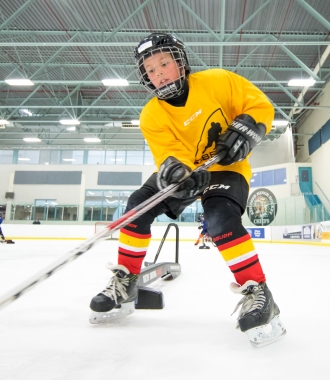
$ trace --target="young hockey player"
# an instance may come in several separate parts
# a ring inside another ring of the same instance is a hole
[[[191,74],[184,44],[174,36],[161,33],[153,33],[141,41],[135,50],[136,67],[141,83],[154,97],[146,104],[140,116],[140,127],[153,155],[158,170],[136,191],[129,198],[126,212],[133,208],[169,185],[189,176],[179,187],[177,192],[120,230],[118,257],[118,264],[112,267],[113,275],[104,290],[92,299],[90,306],[95,313],[105,314],[116,308],[121,308],[136,298],[138,279],[151,237],[151,225],[155,218],[163,213],[174,219],[200,196],[208,225],[208,231],[227,265],[235,277],[236,283],[231,283],[231,290],[244,296],[239,304],[241,308],[238,320],[239,329],[248,334],[250,341],[257,345],[263,345],[280,338],[286,331],[278,322],[279,310],[266,283],[266,278],[253,243],[241,220],[247,202],[251,172],[248,157],[251,151],[271,129],[274,112],[272,105],[264,94],[250,82],[238,75],[221,69],[212,69]],[[220,151],[224,157],[207,171],[192,172]],[[262,326],[272,324],[272,334],[266,335]]]
[[[198,223],[199,221],[200,225],[197,229],[201,230],[198,238],[196,242],[195,241],[195,246],[197,246],[200,242],[202,239],[204,247],[205,245],[205,240],[209,237],[208,232],[207,223],[203,215],[199,215],[201,216],[198,219]]]
[[[2,213],[0,213],[0,234],[2,241],[5,241],[5,238],[2,231],[1,225],[3,220],[2,215]]]

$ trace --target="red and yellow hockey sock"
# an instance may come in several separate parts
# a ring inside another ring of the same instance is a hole
[[[231,271],[234,275],[237,283],[242,285],[249,280],[253,280],[259,283],[266,281],[258,256],[251,238],[249,234],[236,238],[228,242],[218,245],[218,249],[226,262]]]
[[[141,266],[144,258],[145,258],[149,244],[150,244],[151,234],[142,234],[135,232],[129,230],[125,228],[121,228],[119,237],[118,260],[118,264],[123,265],[133,274],[139,274],[141,270]]]

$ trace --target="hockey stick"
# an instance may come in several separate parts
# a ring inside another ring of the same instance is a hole
[[[115,221],[111,223],[102,230],[87,240],[79,246],[46,267],[24,282],[20,284],[10,291],[9,291],[0,298],[0,309],[8,305],[15,300],[23,295],[27,291],[40,282],[51,276],[57,271],[89,250],[97,243],[108,236],[115,231],[125,226],[158,204],[176,191],[181,184],[191,176],[189,176],[175,184],[170,185],[134,208],[127,212]],[[220,160],[225,156],[226,151],[222,151],[210,159],[205,163],[193,171],[190,175],[195,172],[207,169]]]

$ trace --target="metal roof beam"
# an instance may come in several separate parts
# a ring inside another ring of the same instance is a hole
[[[117,32],[117,31],[121,29],[122,26],[126,24],[129,20],[142,10],[151,0],[147,0],[142,4],[128,17],[116,28],[112,31],[106,39],[105,41],[107,41],[113,37]],[[74,93],[82,86],[80,85],[79,85],[70,93],[72,94],[67,96],[65,100],[70,97]],[[92,75],[98,70],[101,65],[99,65],[93,70],[91,72],[88,76],[88,77]],[[63,104],[64,100],[60,103]],[[92,45],[90,46],[94,46],[96,45]],[[118,45],[121,46],[123,45]]]
[[[296,0],[296,2],[302,6],[308,12],[318,21],[323,25],[329,30],[330,30],[330,22],[326,19],[319,13],[313,8],[303,0]]]
[[[95,81],[81,80],[71,81],[61,80],[55,81],[46,79],[46,80],[35,81],[34,83],[39,85],[43,84],[54,85],[63,85],[67,86],[80,84],[80,86],[100,86],[104,87],[102,81]],[[275,77],[274,80],[256,80],[251,82],[258,84],[266,83],[267,84],[277,84],[281,83],[285,84],[289,81],[285,80],[278,80],[277,81]],[[139,86],[143,88],[139,81],[129,81],[129,86]],[[251,67],[247,68],[243,67],[242,70],[247,70],[251,69],[253,72],[257,69],[262,68],[260,65],[255,67]],[[227,70],[235,71],[236,69],[241,68],[239,63],[236,67],[228,67]],[[316,80],[316,83],[325,84],[325,80]],[[59,104],[61,104],[71,96],[73,95],[71,91],[70,94]],[[0,81],[0,84],[5,84],[7,85],[5,81]],[[116,87],[109,87],[115,90],[119,89]],[[288,70],[283,69],[284,72]],[[299,68],[299,73],[301,70]],[[329,69],[325,71],[330,71]],[[93,91],[93,89],[90,90]]]
[[[325,46],[330,45],[330,41],[326,40],[318,41],[320,40],[306,41],[278,41],[272,34],[267,36],[272,37],[276,41],[228,41],[230,42],[222,41],[188,41],[184,44],[191,47],[196,46],[254,46],[258,45],[263,46]],[[34,47],[38,46],[43,47],[90,47],[94,46],[99,47],[134,47],[138,44],[134,42],[62,42],[4,42],[0,41],[0,46],[5,47],[13,47],[17,46],[26,47]]]
[[[292,59],[307,73],[313,78],[316,80],[320,80],[320,78],[307,66],[295,55],[288,49],[283,45],[279,45],[282,50]],[[270,37],[271,39],[276,40],[275,37],[271,36]],[[330,46],[330,42],[329,40],[329,44]]]
[[[216,40],[221,41],[222,41],[221,36],[215,33],[200,17],[196,15],[196,13],[186,4],[181,0],[177,0],[177,2],[193,16]]]
[[[50,62],[52,62],[65,48],[65,46],[63,46],[44,63],[37,71],[33,73],[29,79],[33,80],[32,79],[37,76],[37,74],[46,68]],[[69,43],[71,43],[78,35],[79,37],[80,32],[77,32],[72,36],[68,42]]]
[[[7,25],[15,19],[19,14],[23,12],[25,8],[29,6],[29,5],[35,1],[36,0],[25,0],[22,6],[18,9],[10,16],[0,25],[0,30],[4,29]]]
[[[80,67],[90,67],[90,64],[84,63],[50,63],[47,67],[57,67],[62,68],[69,67],[67,68]],[[301,68],[293,67],[287,67],[271,66],[268,70],[279,71],[301,71]],[[123,65],[117,64],[100,64],[99,63],[100,67],[108,68],[123,68]],[[5,63],[0,63],[0,67],[10,67],[14,64],[10,62]],[[40,67],[43,63],[29,63],[29,67]],[[260,66],[246,66],[241,69],[248,70],[255,70],[255,68]],[[125,68],[130,69],[134,69],[136,65],[130,64],[125,64]],[[72,84],[76,84],[82,82],[80,81],[64,81],[63,83],[69,84],[69,82],[72,82]],[[233,70],[236,68],[233,66],[223,66],[228,70]],[[201,66],[191,65],[191,68],[198,70]],[[34,80],[33,82],[36,84],[45,82],[41,80]],[[330,68],[322,68],[322,72],[330,71]],[[201,59],[202,66],[206,67],[206,65]],[[0,84],[5,82],[0,80]],[[90,81],[91,84],[94,81]]]
[[[301,106],[303,106],[303,104],[294,97],[282,84],[278,83],[277,82],[277,87],[281,89],[288,97]],[[275,78],[264,68],[261,69],[266,73],[267,76],[275,81],[276,81],[276,78]]]
[[[242,66],[242,65],[256,50],[260,47],[258,46],[256,47],[251,51],[241,60],[240,61],[232,70],[233,71],[235,71]]]
[[[6,37],[7,34],[9,38],[29,37],[62,36],[67,36],[67,32],[58,30],[49,31],[47,30],[39,31],[41,30],[0,30],[0,38]],[[214,33],[225,39],[230,37],[247,39],[252,38],[254,39],[258,38],[262,39],[270,35],[278,35],[279,31],[264,31],[264,32],[256,30],[255,32],[247,30],[238,35],[234,35],[228,31],[224,33],[213,30]],[[297,40],[304,39],[326,38],[327,34],[323,33],[316,35],[313,33],[297,31],[281,31],[281,38],[286,38],[284,37],[299,39]],[[176,33],[180,34],[183,38],[190,37],[203,37],[208,38],[210,33],[203,31],[195,31],[189,32],[182,30],[175,30]],[[116,36],[119,37],[145,37],[150,31],[117,31]],[[90,36],[98,38],[102,37],[103,34],[107,38],[112,32],[108,32],[88,31],[80,30],[81,37]]]
[[[143,108],[143,106],[115,106],[117,105],[111,106],[107,105],[103,106],[98,105],[100,106],[87,106],[91,109],[125,109],[129,108],[139,110]],[[323,108],[327,109],[330,108],[330,104],[329,106],[283,106],[280,108],[285,109],[296,109],[294,108],[300,109],[298,108],[305,109],[319,109]],[[48,106],[41,106],[29,105],[28,108],[31,109],[62,109],[66,107],[64,106],[57,106],[59,105],[52,106],[46,105]],[[2,105],[1,104],[0,109],[7,109],[14,108],[11,106],[7,106],[9,105],[4,106]],[[74,109],[82,108],[82,105],[72,105],[74,106],[70,106],[70,108],[76,108]],[[28,106],[20,106],[17,108],[25,108]]]
[[[16,111],[20,109],[20,107],[24,106],[25,103],[38,91],[41,86],[40,84],[39,87],[38,85],[32,93],[31,91],[31,93],[28,97],[27,96],[24,100],[20,105],[20,106],[13,111],[11,113],[8,117],[8,119],[13,116]]]
[[[228,41],[233,37],[246,25],[260,12],[263,8],[269,4],[272,0],[267,0],[264,4],[259,7],[250,17],[246,19],[244,23],[239,26],[226,40],[227,41]]]
[[[226,0],[222,0],[221,8],[220,27],[220,31],[221,41],[224,41],[225,39],[225,22],[226,18],[225,16],[226,4]],[[223,68],[223,46],[220,47],[219,58],[219,67],[222,68]]]

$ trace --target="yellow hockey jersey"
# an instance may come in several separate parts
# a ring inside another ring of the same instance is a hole
[[[197,168],[216,154],[216,143],[220,134],[224,133],[235,117],[241,114],[249,114],[255,121],[266,125],[266,134],[270,131],[274,114],[274,109],[265,94],[244,78],[231,72],[220,69],[211,69],[197,73],[190,74],[188,78],[189,88],[189,95],[184,107],[175,107],[155,97],[149,101],[143,109],[140,116],[140,127],[153,155],[156,165],[158,169],[168,156],[173,156],[192,169]],[[251,176],[251,169],[247,158],[229,166],[213,165],[208,171],[232,171],[242,174],[249,185]]]

